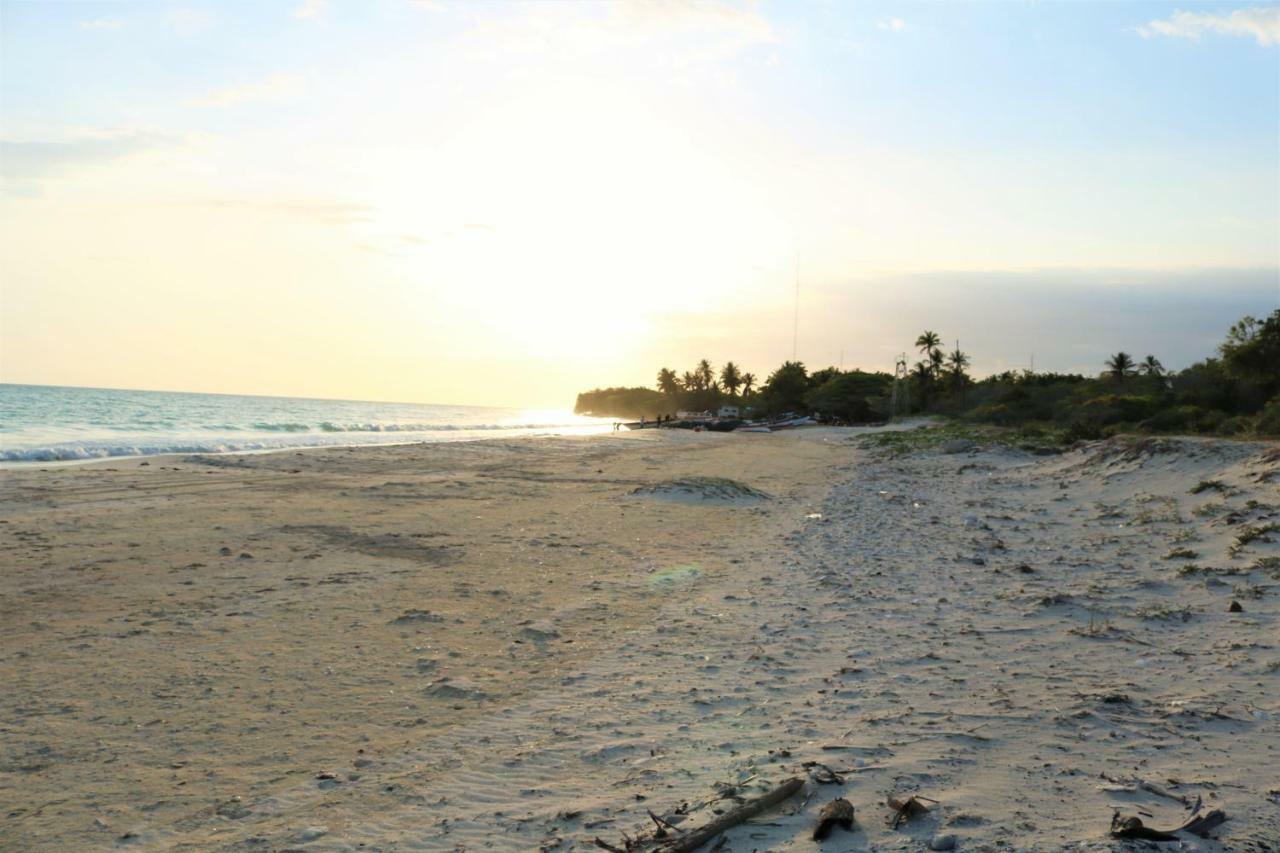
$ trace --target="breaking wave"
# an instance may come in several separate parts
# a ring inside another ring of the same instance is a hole
[[[553,410],[540,411],[508,408],[135,391],[0,384],[0,463],[58,462],[177,453],[261,452],[294,448],[475,440],[485,438],[598,432],[609,429],[612,422]]]

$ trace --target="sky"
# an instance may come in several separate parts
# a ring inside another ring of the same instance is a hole
[[[784,360],[886,371],[926,327],[969,353],[978,376],[1012,367],[1096,373],[1111,352],[1153,353],[1174,370],[1210,354],[1235,319],[1280,308],[1280,4],[1100,2],[767,2],[453,3],[446,0],[255,0],[251,2],[0,2],[0,382],[566,408],[581,389],[653,383],[658,367],[731,360],[762,378]]]

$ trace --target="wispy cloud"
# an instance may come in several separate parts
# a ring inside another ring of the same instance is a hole
[[[887,17],[880,19],[877,23],[877,27],[882,30],[900,32],[906,28],[906,23],[902,18],[896,17]]]
[[[286,73],[277,73],[259,81],[214,90],[202,97],[193,99],[189,102],[198,106],[224,108],[246,102],[259,101],[277,101],[297,96],[305,89],[305,80],[300,74]]]
[[[417,8],[433,12],[442,12],[446,10],[446,5],[438,0],[408,0],[409,4]]]
[[[723,34],[731,33],[746,41],[754,43],[775,41],[775,37],[771,23],[751,6],[742,6],[716,0],[701,2],[697,0],[630,0],[622,6],[628,23],[664,30],[713,32]]]
[[[1161,36],[1197,40],[1203,34],[1208,33],[1255,38],[1259,45],[1268,46],[1280,44],[1280,6],[1241,9],[1219,13],[1210,12],[1204,13],[1177,11],[1167,19],[1154,20],[1145,25],[1137,27],[1136,31],[1145,38]]]
[[[202,9],[181,7],[170,10],[166,17],[169,27],[175,32],[181,35],[189,35],[209,29],[215,24],[215,17],[209,12]]]
[[[0,140],[0,175],[4,178],[6,190],[21,195],[38,195],[44,181],[62,176],[79,168],[109,163],[149,151],[177,144],[178,140],[168,135],[139,131],[100,131],[65,140],[38,140],[22,141]]]
[[[324,12],[327,5],[327,0],[304,0],[293,10],[294,17],[303,20],[312,19],[317,17]]]
[[[535,55],[573,62],[587,56],[603,57],[611,63],[649,63],[668,73],[688,74],[696,68],[712,68],[718,79],[732,76],[719,64],[746,50],[779,42],[771,22],[753,4],[684,0],[627,0],[597,6],[572,3],[533,4],[516,7],[480,4],[483,13],[472,16],[471,27],[458,42],[469,55],[480,59],[516,63]],[[520,9],[517,14],[509,14],[511,7]],[[490,13],[489,8],[501,10],[502,14]]]
[[[86,30],[119,30],[122,26],[122,22],[116,19],[102,18],[97,19],[87,20],[77,22],[77,26],[81,29]]]
[[[240,199],[218,199],[195,202],[196,206],[212,208],[233,209],[285,216],[301,219],[319,224],[334,225],[356,224],[370,221],[374,210],[371,206],[350,202],[318,199],[266,199],[244,198]]]

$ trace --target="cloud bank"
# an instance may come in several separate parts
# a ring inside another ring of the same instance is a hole
[[[1198,40],[1202,34],[1213,33],[1232,36],[1253,37],[1260,46],[1271,46],[1280,44],[1280,6],[1241,9],[1220,13],[1201,13],[1177,11],[1168,19],[1154,20],[1136,29],[1145,39],[1160,36]]]

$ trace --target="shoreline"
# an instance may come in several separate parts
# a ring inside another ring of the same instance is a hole
[[[1265,534],[1236,547],[1245,531],[1266,525],[1280,506],[1280,445],[1206,441],[1104,442],[1049,458],[996,446],[890,455],[862,448],[863,430],[821,427],[766,436],[612,434],[547,441],[488,440],[311,453],[181,458],[114,471],[82,466],[9,479],[1,486],[4,614],[0,674],[16,688],[0,707],[5,749],[0,794],[12,819],[0,841],[25,848],[108,847],[241,849],[245,844],[351,850],[357,845],[581,850],[653,827],[645,808],[685,826],[701,825],[707,809],[671,810],[716,798],[717,784],[751,797],[791,774],[807,779],[806,796],[729,835],[734,846],[805,850],[816,811],[835,795],[855,803],[858,824],[832,845],[910,850],[951,834],[963,849],[1105,849],[1110,808],[1150,811],[1149,825],[1174,825],[1181,809],[1129,781],[1137,777],[1226,810],[1230,819],[1201,850],[1240,849],[1280,834],[1264,779],[1280,748],[1273,634],[1280,617],[1268,567],[1280,550]],[[885,796],[913,791],[938,800],[928,815],[894,832],[886,820]],[[808,761],[827,766],[844,784],[819,784]],[[1198,558],[1167,558],[1172,547],[1195,549]]]
[[[612,429],[583,427],[581,432],[564,433],[550,432],[539,432],[502,436],[483,435],[474,437],[444,438],[432,441],[413,439],[394,441],[345,444],[340,443],[284,446],[280,447],[222,450],[163,451],[154,453],[112,455],[70,459],[30,460],[0,460],[0,470],[28,470],[37,466],[48,467],[79,466],[135,460],[144,460],[198,456],[247,456],[272,454],[294,451],[298,452],[393,447],[412,445],[425,445],[527,439],[587,437],[612,433]]]

